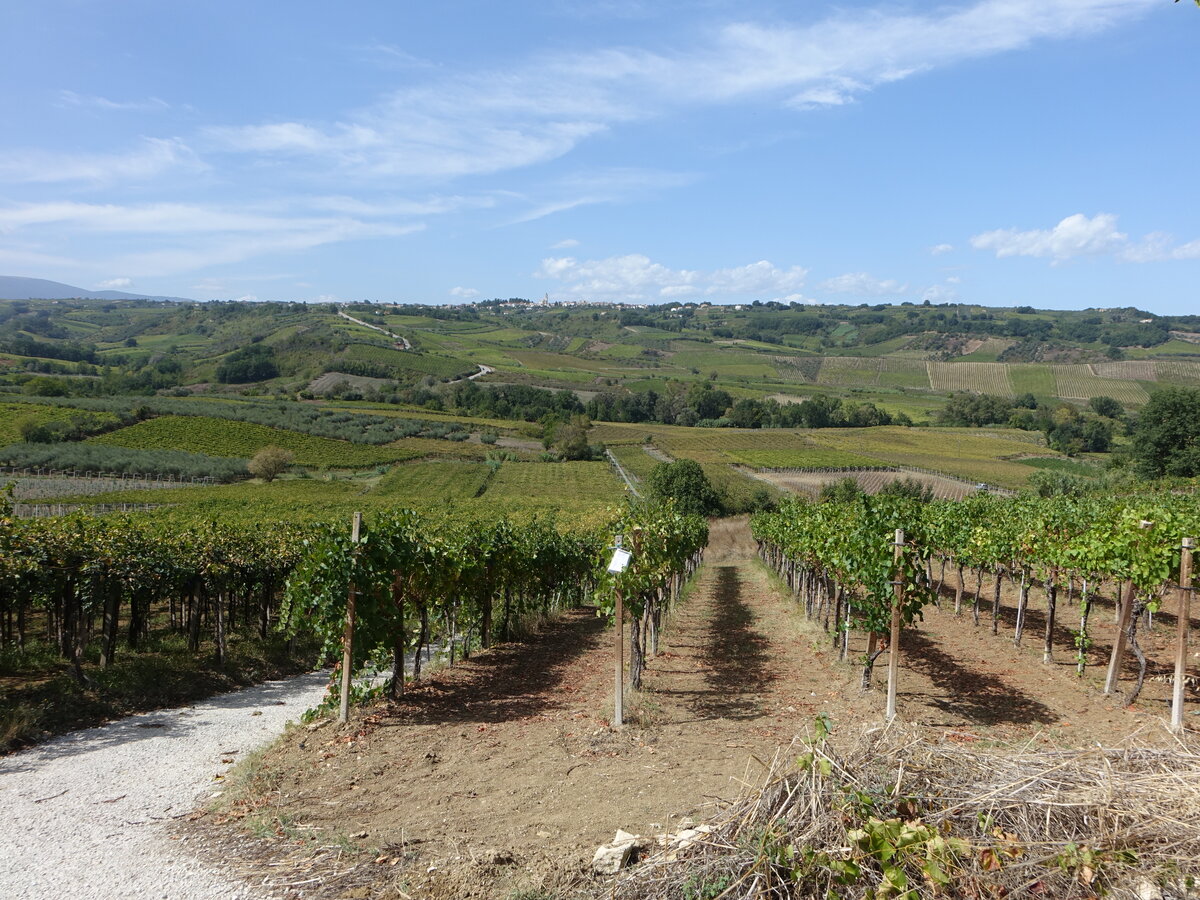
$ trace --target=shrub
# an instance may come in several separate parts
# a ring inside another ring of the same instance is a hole
[[[251,475],[261,478],[269,483],[289,467],[294,458],[294,454],[290,451],[274,446],[266,446],[259,450],[248,463],[247,468]]]

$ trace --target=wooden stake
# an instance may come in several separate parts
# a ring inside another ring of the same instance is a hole
[[[623,595],[619,589],[616,593],[615,619],[616,647],[614,710],[613,726],[618,727],[623,726],[623,675],[624,663],[623,630]]]
[[[1114,640],[1104,690],[1105,694],[1111,694],[1116,690],[1119,679],[1121,663],[1124,655],[1134,596],[1134,584],[1131,578],[1125,582],[1125,588],[1118,613],[1117,622],[1117,633]]]
[[[896,716],[896,702],[902,607],[904,594],[903,572],[901,566],[905,537],[903,529],[897,529],[895,533],[894,555],[895,567],[894,597],[892,613],[889,655],[886,719],[890,721]]]
[[[1177,626],[1177,649],[1171,710],[1171,730],[1177,733],[1183,733],[1183,717],[1184,693],[1189,633],[1190,604],[1192,589],[1192,570],[1194,541],[1190,538],[1184,538],[1182,542],[1180,562],[1179,599]]]
[[[352,581],[348,589],[346,620],[343,643],[342,673],[338,722],[342,725],[348,721],[350,688],[352,679],[353,643],[355,624],[356,587]],[[354,512],[352,522],[352,554],[357,555],[362,519],[362,512]]]

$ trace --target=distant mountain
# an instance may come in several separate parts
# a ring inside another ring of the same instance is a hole
[[[41,299],[69,299],[76,298],[102,300],[126,300],[145,299],[158,301],[197,302],[186,298],[172,297],[107,290],[103,291],[91,291],[66,284],[43,279],[14,276],[0,276],[0,299],[24,300]]]

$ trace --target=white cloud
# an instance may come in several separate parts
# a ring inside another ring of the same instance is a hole
[[[475,289],[459,286],[457,286],[449,290],[450,295],[457,298],[468,300],[472,299],[480,295],[479,291]]]
[[[112,111],[133,111],[142,112],[165,111],[171,109],[170,104],[157,97],[149,97],[141,100],[127,101],[114,101],[101,96],[85,95],[68,90],[61,90],[59,94],[60,100],[63,105],[88,107]]]
[[[1063,219],[1051,229],[1032,230],[1000,229],[982,233],[971,238],[971,245],[977,249],[993,251],[998,258],[1017,256],[1052,259],[1054,264],[1082,256],[1110,256],[1124,262],[1146,262],[1200,258],[1200,239],[1174,247],[1172,236],[1159,232],[1149,234],[1135,242],[1117,228],[1117,216],[1102,212],[1090,218],[1083,214],[1074,214]]]
[[[797,265],[783,270],[764,260],[742,266],[706,271],[669,268],[639,253],[596,260],[578,260],[572,257],[545,258],[534,276],[563,282],[561,293],[593,299],[664,300],[692,297],[734,297],[748,295],[768,296],[797,290],[803,285],[807,270]]]
[[[864,272],[844,274],[821,282],[819,286],[822,290],[833,293],[844,293],[859,296],[880,296],[886,294],[904,293],[908,286],[891,279],[879,280]]]
[[[953,245],[946,243],[942,243],[931,247],[929,251],[931,255],[942,255],[953,251],[954,249]]]
[[[119,277],[110,279],[100,282],[98,289],[102,290],[109,289],[117,289],[126,288],[132,286],[132,279],[125,277]]]
[[[567,249],[579,246],[580,242],[575,239],[569,238],[557,242],[550,247],[550,249]]]
[[[804,108],[845,104],[878,87],[929,69],[1019,49],[1036,41],[1059,39],[1097,31],[1137,16],[1154,5],[1155,0],[980,0],[962,7],[942,6],[922,15],[896,7],[857,8],[806,24],[736,22],[720,29],[698,44],[667,53],[628,48],[554,54],[542,52],[497,71],[434,73],[425,81],[395,92],[365,109],[347,112],[338,122],[283,121],[213,128],[207,134],[217,147],[230,151],[264,155],[302,155],[322,159],[350,177],[451,177],[519,168],[561,157],[581,142],[621,123],[652,116],[673,108],[759,100]]]
[[[1112,254],[1128,244],[1128,237],[1116,229],[1117,216],[1102,213],[1091,218],[1079,213],[1063,219],[1053,229],[1021,231],[1014,229],[1000,229],[973,236],[970,243],[975,249],[993,250],[998,258],[1014,256],[1047,257],[1060,261],[1079,256]]]
[[[172,171],[202,171],[207,167],[184,142],[176,138],[143,138],[139,147],[126,153],[108,154],[66,154],[25,151],[0,154],[0,181],[24,183],[47,183],[79,181],[106,184],[119,181],[145,181]]]

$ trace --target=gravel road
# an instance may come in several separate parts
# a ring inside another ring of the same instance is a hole
[[[69,734],[24,752],[0,760],[0,895],[6,900],[52,898],[169,898],[173,900],[228,900],[258,896],[244,884],[221,874],[219,860],[204,866],[168,837],[167,826],[220,789],[220,778],[243,756],[280,734],[286,724],[320,701],[329,675],[320,672],[222,695],[191,707],[141,714],[104,726]]]

